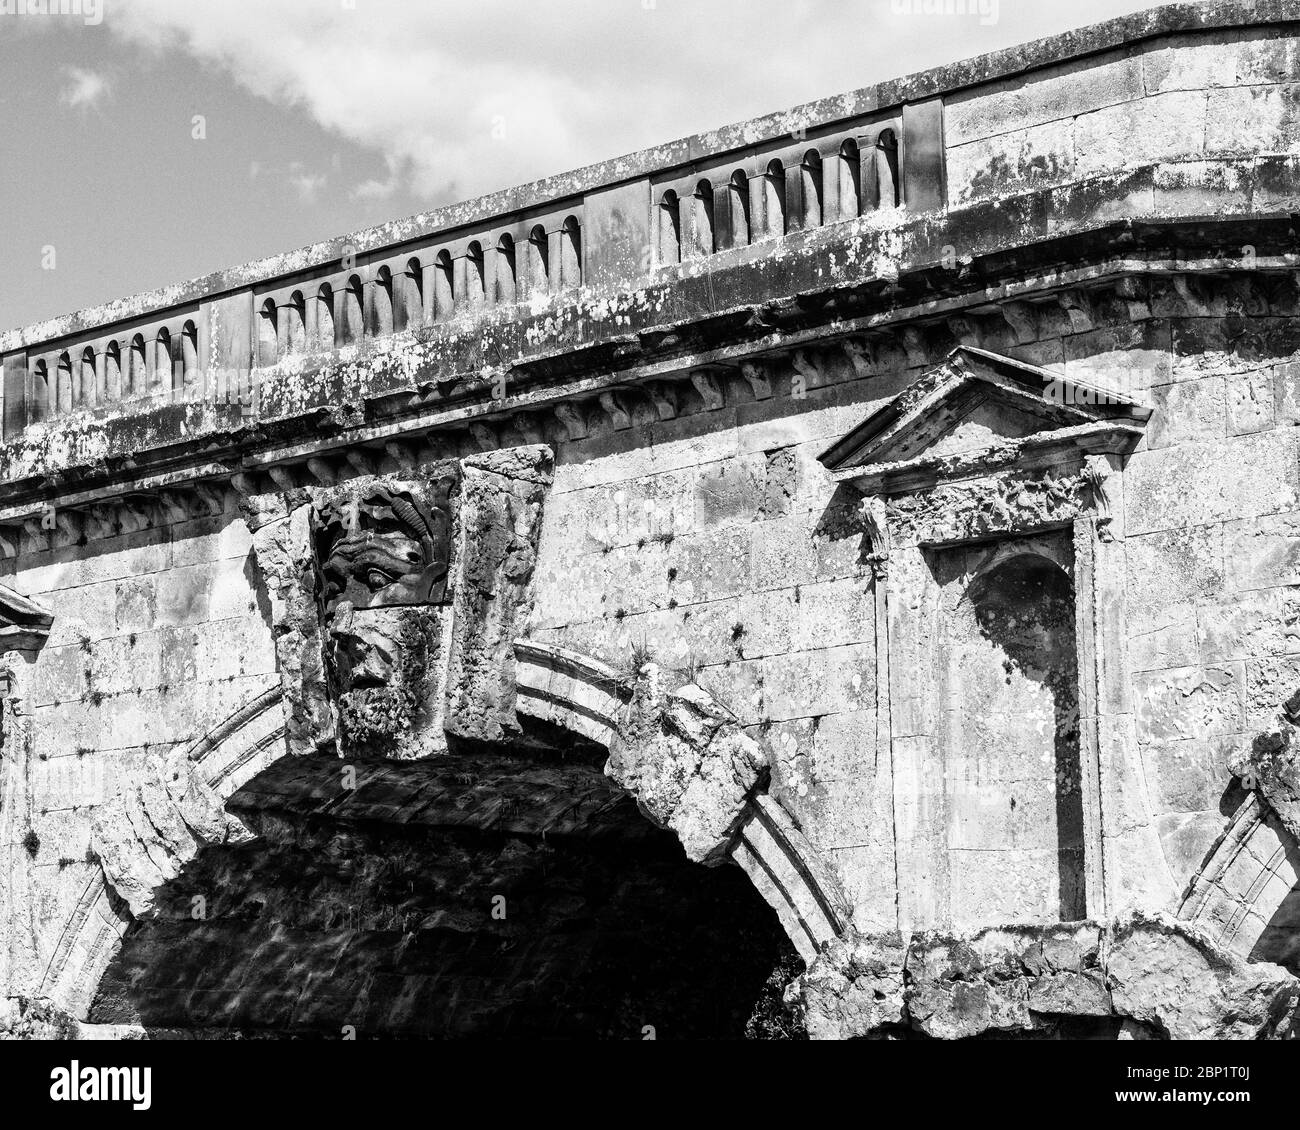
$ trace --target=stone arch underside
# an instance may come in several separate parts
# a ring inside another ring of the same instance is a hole
[[[194,881],[215,882],[220,858],[262,848],[265,832],[255,812],[267,795],[282,796],[288,780],[307,795],[313,786],[301,784],[312,758],[286,758],[281,689],[265,692],[191,747],[158,764],[144,784],[114,799],[96,819],[94,845],[103,866],[87,884],[49,963],[41,993],[78,1016],[102,1022],[121,1022],[125,1017],[105,1014],[103,1000],[122,987],[123,940],[135,923],[153,918]],[[786,813],[768,797],[751,788],[727,818],[726,844],[706,861],[735,861],[775,915],[789,940],[806,961],[841,930],[847,917],[843,895]],[[627,747],[628,690],[617,674],[583,656],[521,641],[516,651],[517,711],[602,752]],[[731,867],[717,872],[688,865],[675,883],[709,882],[710,899],[735,899],[734,883],[749,886]],[[375,789],[400,789],[404,762],[366,766],[362,773]],[[653,822],[635,821],[657,836],[653,823],[682,835],[672,820],[631,790],[633,800]],[[707,769],[686,807],[718,794],[706,781]],[[590,797],[587,814],[610,806],[610,796]],[[627,796],[622,790],[597,773],[612,795]],[[716,710],[701,691],[693,705]],[[566,831],[551,824],[549,834],[559,843]],[[726,752],[734,735],[726,735],[716,751]],[[321,814],[304,810],[299,815],[313,820]],[[762,934],[761,924],[753,923],[748,933]],[[701,858],[686,840],[689,858]]]
[[[1300,961],[1300,849],[1276,815],[1253,791],[1238,807],[1228,825],[1188,888],[1178,912],[1179,918],[1201,928],[1222,947],[1247,960],[1273,962],[1297,971]]]
[[[43,978],[40,993],[79,1017],[85,1016],[102,976],[136,914],[147,908],[151,889],[173,876],[195,853],[203,839],[221,840],[240,833],[237,827],[215,813],[234,792],[285,753],[281,687],[277,684],[265,690],[192,745],[153,765],[156,772],[138,791],[123,793],[106,805],[92,832],[92,846],[102,865],[88,880],[56,944]],[[146,852],[128,852],[128,844],[149,842]]]

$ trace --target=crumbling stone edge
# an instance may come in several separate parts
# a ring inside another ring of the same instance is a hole
[[[785,1002],[813,1039],[1027,1037],[1052,1033],[1106,1035],[1121,1039],[1300,1039],[1300,981],[1275,964],[1247,962],[1221,949],[1205,932],[1165,915],[1134,915],[1105,924],[1087,922],[986,928],[967,935],[940,932],[864,935],[851,929],[830,943],[785,991]]]

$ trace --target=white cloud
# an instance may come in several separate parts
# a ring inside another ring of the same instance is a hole
[[[227,71],[237,83],[256,96],[301,109],[323,127],[378,154],[375,173],[351,189],[355,197],[382,199],[403,186],[429,202],[441,202],[528,180],[809,99],[835,94],[915,69],[1150,4],[1150,0],[1095,0],[1089,9],[1002,0],[1000,29],[979,28],[977,19],[900,17],[889,0],[653,0],[476,0],[470,3],[413,4],[408,0],[222,0],[221,4],[161,0],[117,0],[106,8],[108,27],[127,41],[189,56]]]
[[[96,109],[103,98],[109,95],[112,84],[104,74],[74,66],[69,66],[62,69],[67,81],[60,92],[60,100],[65,104],[76,109],[87,110]]]

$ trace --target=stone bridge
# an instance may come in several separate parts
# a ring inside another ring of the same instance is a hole
[[[1,335],[0,628],[6,635],[0,771],[1,1026],[20,1032],[438,1035],[877,1036],[1072,1035],[1245,1038],[1291,1034],[1300,993],[1300,773],[1291,741],[1300,716],[1300,253],[1300,14],[1292,3],[1182,3],[836,97]]]

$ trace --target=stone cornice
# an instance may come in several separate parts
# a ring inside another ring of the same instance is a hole
[[[427,358],[427,343],[411,337],[349,390],[344,366],[327,365],[323,400],[251,422],[241,420],[238,406],[172,405],[116,421],[99,421],[86,458],[57,426],[44,432],[47,457],[26,436],[2,449],[9,467],[31,459],[34,472],[0,487],[0,551],[8,556],[142,528],[170,513],[172,519],[221,512],[227,491],[256,494],[526,443],[563,443],[660,421],[792,396],[798,380],[807,391],[935,363],[959,343],[1002,351],[1051,336],[1160,317],[1247,313],[1295,317],[1300,256],[1270,252],[1292,241],[1288,219],[1247,217],[1212,225],[1119,223],[1021,248],[994,272],[995,256],[978,257],[954,270],[926,267],[890,280],[841,278],[823,281],[821,292],[803,294],[787,275],[787,297],[697,313],[668,324],[654,307],[614,339],[590,335],[585,345],[553,339],[509,369],[505,397],[492,399],[496,373],[440,382],[445,369]],[[1249,264],[1213,253],[1213,240],[1232,244],[1249,236],[1259,251]],[[771,278],[753,261],[735,265],[737,280],[754,271],[754,297],[773,293]],[[38,456],[63,465],[50,473],[38,471]],[[310,373],[291,374],[299,396]]]

